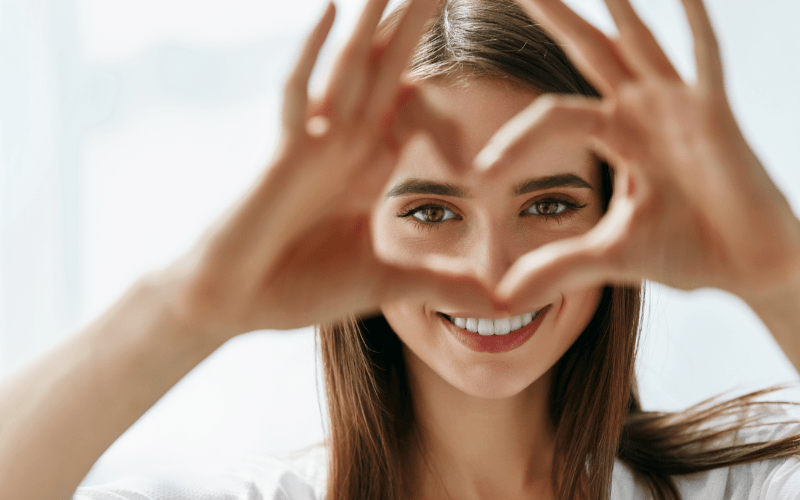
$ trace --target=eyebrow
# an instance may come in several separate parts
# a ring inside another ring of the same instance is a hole
[[[410,194],[425,194],[463,198],[471,197],[468,190],[454,184],[438,182],[415,178],[410,178],[396,185],[388,192],[387,197],[397,197]],[[593,189],[591,185],[582,178],[574,174],[567,173],[533,178],[521,182],[512,189],[512,194],[517,196],[537,191],[559,187],[572,187]]]
[[[463,198],[469,197],[467,190],[459,186],[448,183],[442,183],[420,179],[414,178],[402,182],[391,189],[386,197],[396,197],[411,194],[427,194]]]
[[[532,192],[559,187],[572,187],[593,189],[591,185],[584,179],[574,174],[568,173],[566,174],[559,174],[525,180],[515,186],[512,192],[516,196]]]

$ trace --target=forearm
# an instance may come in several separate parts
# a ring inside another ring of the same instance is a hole
[[[768,297],[746,300],[758,315],[770,331],[775,339],[795,368],[800,374],[800,270],[799,268],[790,281],[777,292]]]
[[[100,455],[131,425],[182,377],[217,347],[213,341],[196,334],[185,323],[179,322],[165,305],[164,295],[170,291],[154,283],[152,279],[143,279],[133,287],[108,311],[84,330],[20,372],[7,379],[0,388],[0,488],[4,498],[60,499],[70,498],[80,482]]]

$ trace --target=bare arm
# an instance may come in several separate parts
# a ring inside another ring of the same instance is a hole
[[[0,389],[0,490],[5,498],[65,499],[70,497],[93,464],[111,444],[181,378],[216,348],[221,341],[202,335],[189,325],[181,322],[167,308],[168,296],[173,290],[158,283],[153,276],[139,281],[107,312],[82,331],[33,364],[6,380]]]
[[[418,88],[399,79],[428,18],[436,10],[436,0],[413,0],[389,40],[380,40],[381,55],[376,61],[375,30],[385,6],[385,0],[368,0],[358,25],[336,65],[318,117],[337,125],[311,135],[305,124],[311,115],[306,87],[320,49],[333,23],[334,11],[332,4],[311,34],[286,85],[280,146],[274,162],[235,206],[211,227],[193,249],[169,268],[141,279],[106,314],[50,353],[0,385],[0,493],[4,499],[63,500],[70,497],[96,460],[114,441],[182,377],[219,346],[237,334],[260,329],[287,329],[336,320],[352,313],[374,311],[385,298],[412,292],[432,296],[461,294],[465,309],[478,310],[474,303],[489,304],[488,294],[476,281],[419,266],[389,264],[373,252],[368,226],[371,208],[391,174],[399,150],[415,132],[427,132],[452,164],[464,168],[456,147],[457,132],[451,120],[432,107]]]
[[[797,371],[800,373],[800,255],[797,261],[799,261],[791,280],[771,294],[760,298],[752,298],[746,299],[751,307],[758,315],[767,327]]]

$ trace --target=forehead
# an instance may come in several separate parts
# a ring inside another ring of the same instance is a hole
[[[423,82],[422,87],[432,102],[456,122],[460,133],[460,148],[466,161],[471,162],[500,128],[534,101],[538,94],[497,80],[473,80],[465,85],[449,86]],[[579,175],[594,185],[597,174],[596,163],[588,150],[580,145],[554,142],[538,150],[517,168],[512,168],[507,175],[498,177],[497,181],[506,185],[534,175],[549,175],[568,172]],[[420,134],[409,142],[403,152],[390,182],[390,186],[409,178],[416,178],[443,181],[451,180],[454,176],[449,170],[429,138]]]

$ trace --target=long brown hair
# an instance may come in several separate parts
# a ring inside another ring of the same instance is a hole
[[[800,437],[792,436],[774,442],[742,443],[734,439],[740,430],[756,421],[760,392],[722,403],[708,402],[678,413],[643,412],[638,400],[634,370],[644,294],[644,286],[606,286],[597,311],[582,334],[555,365],[550,396],[550,415],[557,433],[553,483],[559,500],[608,499],[615,458],[626,462],[636,474],[645,479],[655,497],[662,500],[680,498],[671,476],[764,459],[790,456],[799,453]],[[329,414],[327,442],[330,456],[326,500],[399,500],[405,488],[401,462],[414,439],[414,414],[400,340],[381,315],[373,318],[350,318],[337,324],[321,326],[318,331]],[[415,80],[433,79],[455,83],[480,78],[498,79],[542,93],[598,95],[560,48],[513,0],[447,0],[424,34],[408,71]],[[612,170],[600,161],[606,205],[612,193]],[[382,31],[390,31],[402,12],[403,5],[383,20]],[[742,416],[723,425],[709,425],[734,415]]]

